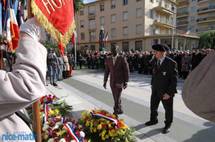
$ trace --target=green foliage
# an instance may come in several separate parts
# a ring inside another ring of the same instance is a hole
[[[200,35],[199,46],[199,48],[215,48],[215,31],[207,31],[209,32],[205,32]]]
[[[75,0],[74,2],[75,12],[79,11],[83,6],[83,0]]]

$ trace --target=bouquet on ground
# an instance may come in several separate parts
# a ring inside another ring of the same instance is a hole
[[[85,133],[82,131],[82,127],[70,116],[69,115],[72,109],[72,107],[67,104],[66,104],[65,100],[60,99],[53,95],[49,95],[42,97],[40,100],[41,105],[40,106],[41,115],[42,127],[42,141],[47,142],[72,142],[70,141],[79,142],[84,142]]]
[[[79,121],[80,125],[81,123],[84,131],[85,131],[87,139],[92,142],[135,142],[136,140],[133,134],[133,131],[126,125],[122,119],[117,119],[116,116],[104,110],[92,110],[90,111],[86,111],[82,113],[82,116],[80,120]]]

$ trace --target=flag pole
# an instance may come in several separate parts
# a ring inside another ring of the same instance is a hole
[[[33,131],[35,135],[35,138],[36,142],[42,142],[42,137],[41,128],[42,124],[41,126],[40,111],[39,104],[40,104],[39,100],[35,102],[35,104],[34,102],[32,107],[33,117],[32,125],[33,127]],[[27,18],[29,18],[33,17],[31,6],[31,1],[33,0],[28,0],[27,6],[27,10],[28,14]]]

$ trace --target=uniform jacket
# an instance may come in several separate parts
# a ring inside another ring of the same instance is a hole
[[[155,58],[152,62],[153,66],[153,70],[151,83],[152,87],[152,91],[154,91],[158,92],[160,96],[164,95],[166,93],[171,96],[174,96],[175,93],[177,93],[176,87],[177,85],[177,66],[176,62],[171,59],[172,58],[166,57],[165,58],[159,68],[157,68],[157,61]]]
[[[6,72],[0,69],[0,139],[2,135],[7,133],[12,134],[16,134],[22,132],[29,134],[32,133],[25,123],[16,115],[13,113],[30,105],[42,96],[46,95],[47,91],[44,84],[45,82],[46,70],[46,66],[47,52],[44,46],[38,42],[29,37],[22,37],[19,42],[19,47],[16,52],[17,57],[16,62],[13,66],[13,72]]]
[[[117,85],[118,86],[123,87],[123,83],[128,82],[129,78],[129,69],[128,64],[126,60],[123,56],[119,55],[118,55],[116,59],[115,64],[113,64],[113,57],[111,56],[107,57],[105,61],[105,69],[104,82],[107,82],[109,74],[110,74],[110,85],[113,86]]]

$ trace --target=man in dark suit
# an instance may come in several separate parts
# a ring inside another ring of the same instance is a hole
[[[146,122],[145,125],[148,126],[154,125],[158,123],[158,118],[157,120],[158,112],[158,107],[161,100],[165,110],[165,126],[162,131],[164,134],[168,132],[170,127],[173,120],[173,98],[175,93],[177,93],[176,87],[177,85],[177,63],[170,58],[166,56],[166,51],[168,51],[168,47],[164,45],[158,44],[152,46],[152,47],[154,51],[154,58],[151,62],[153,66],[152,81],[151,79],[152,91],[150,107],[151,113],[150,117],[150,121]]]
[[[105,63],[105,67],[104,82],[103,86],[106,90],[106,84],[108,79],[109,73],[110,75],[110,85],[112,92],[112,93],[114,100],[114,113],[117,117],[118,114],[122,114],[123,112],[121,105],[121,91],[127,87],[127,83],[129,79],[129,69],[128,64],[126,60],[123,55],[119,55],[117,52],[117,45],[116,47],[115,45],[111,47],[111,55],[106,58]]]

